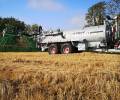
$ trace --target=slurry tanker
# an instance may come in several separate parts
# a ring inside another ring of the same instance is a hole
[[[104,25],[100,25],[96,26],[85,27],[81,29],[76,30],[62,31],[59,29],[56,31],[41,31],[41,35],[38,36],[37,39],[38,44],[42,51],[46,51],[46,49],[49,53],[50,54],[59,54],[59,53],[63,54],[67,54],[78,51],[90,51],[107,52],[120,52],[120,18],[118,17],[117,16],[114,20],[114,24],[113,21],[106,20],[104,21]]]

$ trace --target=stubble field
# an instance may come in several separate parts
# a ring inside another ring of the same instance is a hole
[[[48,55],[48,53],[38,53],[40,52],[33,53],[29,52],[28,54],[27,52],[21,53],[2,53],[1,51],[0,56],[0,100],[120,100],[120,55],[114,54],[110,54],[90,53],[86,52],[66,55]]]

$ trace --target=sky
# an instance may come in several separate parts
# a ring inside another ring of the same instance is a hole
[[[25,22],[27,24],[31,24],[29,25],[35,24],[42,25],[44,29],[55,29],[59,28],[64,29],[76,29],[82,27],[86,24],[85,19],[85,15],[87,12],[88,8],[92,6],[94,4],[103,0],[0,0],[0,17],[14,17]]]

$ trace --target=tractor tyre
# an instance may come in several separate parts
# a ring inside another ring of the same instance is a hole
[[[58,48],[56,44],[51,44],[48,49],[49,54],[57,54],[58,52]]]
[[[64,43],[66,44],[62,44],[61,47],[61,54],[67,54],[72,53],[72,45],[69,43]]]

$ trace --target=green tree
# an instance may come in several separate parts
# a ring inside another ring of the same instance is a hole
[[[109,0],[111,1],[107,2],[107,9],[106,10],[109,15],[116,15],[120,14],[120,0]]]
[[[32,29],[31,25],[27,25],[26,24],[25,29],[26,34],[31,35]]]
[[[104,22],[105,10],[106,6],[105,8],[106,3],[104,2],[100,2],[92,6],[88,9],[88,13],[86,15],[86,20],[89,26],[94,25],[102,25]]]
[[[37,24],[33,24],[32,27],[32,31],[34,32],[38,32],[38,30],[39,26]]]
[[[10,26],[9,25],[17,28],[15,29],[18,31],[24,31],[25,29],[25,23],[14,18],[10,17],[11,18],[0,18],[0,32],[2,32],[4,28],[5,30],[6,26]]]

